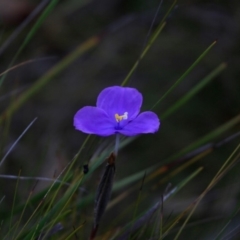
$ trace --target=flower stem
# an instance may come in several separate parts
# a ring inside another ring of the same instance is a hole
[[[116,138],[114,152],[115,156],[119,155],[118,154],[119,144],[120,140],[120,136],[117,132],[116,134]]]

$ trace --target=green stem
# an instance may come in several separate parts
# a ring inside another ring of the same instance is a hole
[[[120,141],[120,136],[117,132],[116,137],[116,139],[114,151],[115,156],[119,155],[118,154],[119,145]]]

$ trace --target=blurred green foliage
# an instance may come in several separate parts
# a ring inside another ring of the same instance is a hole
[[[159,1],[113,0],[89,1],[61,1],[41,25],[36,33],[13,64],[18,64],[30,60],[35,60],[8,72],[0,89],[0,108],[3,113],[11,103],[18,102],[18,97],[30,88],[54,66],[75,51],[79,45],[95,37],[99,41],[57,75],[17,110],[1,127],[1,156],[3,156],[16,139],[34,118],[39,118],[16,146],[0,169],[0,173],[17,175],[21,167],[23,176],[35,176],[52,177],[57,175],[76,153],[86,137],[85,134],[75,131],[73,127],[73,116],[78,109],[86,105],[95,105],[97,95],[105,86],[120,85],[141,53],[146,44]],[[168,118],[162,121],[160,131],[154,135],[141,136],[121,150],[117,162],[117,170],[116,181],[149,167],[162,161],[235,117],[239,113],[240,99],[239,95],[240,85],[240,53],[239,49],[240,31],[240,2],[236,0],[228,1],[191,1],[181,0],[166,20],[166,25],[158,38],[131,77],[130,86],[138,88],[144,97],[143,110],[151,108],[157,101],[213,41],[217,40],[217,44],[189,75],[185,79],[155,110],[159,116],[183,96],[221,63],[226,62],[227,68],[185,105]],[[8,69],[14,56],[37,20],[37,16],[10,42],[10,37],[24,22],[42,1],[18,0],[18,4],[13,0],[5,1],[5,8],[0,6],[0,53],[0,74]],[[211,239],[212,230],[211,226],[215,224],[211,219],[229,215],[239,201],[239,168],[238,164],[208,196],[196,213],[196,219],[206,219],[211,222],[203,233],[201,224],[193,230],[186,228],[181,239],[186,239],[184,234],[193,239]],[[238,141],[234,140],[231,144],[223,146],[212,154],[171,180],[174,186],[200,166],[204,166],[203,172],[183,190],[176,195],[164,206],[166,218],[173,212],[180,212],[202,191],[221,165],[230,154]],[[16,182],[8,179],[0,179],[0,194],[7,196],[1,205],[10,210]],[[108,140],[96,138],[84,150],[78,162],[79,169]],[[138,208],[144,209],[154,203],[163,191],[167,183],[156,191],[152,190],[149,185],[143,188],[148,198]],[[117,208],[108,212],[105,221],[110,219],[113,214],[121,212],[131,202],[137,199],[133,193],[129,198],[119,203]],[[18,200],[20,201],[27,196],[35,182],[19,182]],[[163,1],[151,31],[154,31],[170,5],[170,1]],[[95,178],[84,185],[88,192],[95,192],[101,169],[94,173]],[[217,141],[239,130],[239,124],[215,140]],[[48,183],[37,183],[36,192],[46,187]],[[92,214],[90,206],[84,215]],[[5,43],[10,43],[5,49],[1,48]],[[130,213],[127,220],[131,219],[132,213]]]

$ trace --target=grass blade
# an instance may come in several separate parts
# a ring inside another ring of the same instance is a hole
[[[0,168],[1,166],[4,162],[9,154],[12,150],[17,144],[20,140],[25,134],[37,119],[36,117],[27,127],[22,133],[16,140],[4,156],[0,162]]]
[[[223,63],[221,64],[209,74],[204,78],[195,86],[187,93],[180,99],[176,101],[176,103],[160,116],[162,117],[160,118],[164,119],[168,117],[174,112],[181,107],[193,97],[201,90],[212,80],[218,75],[227,67],[226,63]]]
[[[239,213],[240,209],[240,205],[239,203],[236,209],[235,209],[227,221],[221,229],[217,236],[216,236],[215,240],[218,240],[223,239],[221,237],[228,226],[236,215]]]
[[[59,0],[52,0],[40,16],[36,23],[35,23],[33,27],[29,32],[25,38],[22,44],[19,48],[15,55],[14,56],[12,61],[11,62],[9,67],[11,67],[14,63],[17,58],[24,48],[25,48],[32,38],[37,31],[39,29],[43,22],[53,9],[55,7]],[[2,84],[6,75],[5,75],[1,77],[0,82],[0,88]]]
[[[144,57],[161,32],[163,28],[164,28],[166,23],[164,22],[175,6],[177,2],[177,0],[175,0],[167,12],[158,26],[158,27],[152,35],[146,46],[140,55],[140,56],[131,69],[126,77],[123,81],[121,85],[121,86],[125,86],[128,82],[130,78],[138,66],[140,62]],[[150,29],[150,31],[152,27],[151,25]]]
[[[165,160],[164,163],[170,162],[174,159],[178,158],[199,147],[207,143],[212,141],[228,130],[232,128],[240,122],[240,115],[238,115],[232,119],[226,123],[225,123],[219,127],[208,134],[204,136],[198,140],[194,142],[187,147],[182,150],[178,153]]]
[[[168,90],[165,93],[152,107],[151,110],[153,109],[161,102],[176,88],[185,78],[199,63],[207,54],[217,42],[215,41],[197,58],[197,59],[184,73]]]
[[[5,50],[14,40],[27,25],[41,12],[50,0],[45,0],[39,3],[39,4],[33,11],[21,24],[11,35],[7,40],[5,43],[4,42],[0,48],[0,56]]]
[[[203,169],[204,168],[200,167],[185,179],[181,182],[175,187],[162,197],[162,200],[158,202],[143,215],[135,222],[131,229],[126,231],[116,238],[115,240],[124,240],[128,239],[129,234],[131,234],[131,232],[135,231],[139,228],[144,224],[145,224],[148,219],[157,211],[160,205],[170,197],[175,194],[180,190],[189,182],[200,173]]]
[[[194,203],[192,209],[175,237],[174,240],[177,240],[179,237],[183,229],[186,225],[192,215],[196,209],[200,202],[205,196],[213,187],[223,176],[232,166],[232,165],[235,161],[239,159],[240,155],[239,148],[240,150],[240,143],[235,149],[231,155],[229,157],[224,163],[217,173],[213,178],[207,187]],[[229,163],[232,159],[232,161],[229,165]],[[237,155],[236,157],[234,156]],[[227,166],[228,164],[228,168]]]

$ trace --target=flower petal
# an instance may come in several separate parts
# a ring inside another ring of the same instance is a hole
[[[81,109],[75,114],[74,119],[74,125],[76,129],[88,134],[94,134],[102,136],[108,136],[114,134],[116,130],[114,128],[114,124],[110,119],[104,110],[101,109],[96,107],[86,106]]]
[[[140,92],[134,88],[123,87],[117,86],[112,86],[114,87],[109,87],[104,89],[99,95],[97,101],[97,107],[98,107],[104,110],[109,116],[109,117],[115,121],[115,114],[123,115],[126,111],[128,114],[128,120],[134,119],[139,113],[142,103],[142,96]]]
[[[140,114],[133,120],[123,127],[123,129],[118,131],[120,133],[127,136],[132,136],[144,133],[153,133],[159,130],[160,122],[158,116],[154,113],[150,111],[147,111]]]

